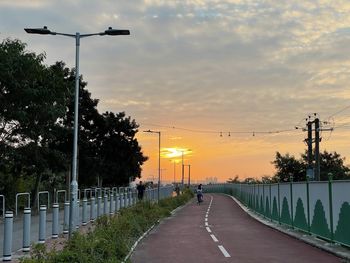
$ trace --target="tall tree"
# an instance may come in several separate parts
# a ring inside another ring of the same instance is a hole
[[[288,152],[285,156],[278,152],[276,152],[275,159],[272,163],[275,167],[276,171],[274,178],[278,181],[285,182],[290,181],[290,180],[292,176],[294,181],[305,181],[306,179],[306,167],[305,163],[302,162],[302,160],[298,160],[293,156],[288,154]]]
[[[67,68],[63,62],[58,62],[51,66],[43,65],[45,55],[28,52],[25,44],[18,40],[11,40],[7,39],[0,44],[0,182],[16,187],[22,182],[26,182],[32,186],[33,203],[40,185],[50,189],[56,187],[64,181],[64,174],[70,169],[73,135],[74,91],[75,77],[75,71]],[[116,114],[108,112],[101,114],[97,111],[98,99],[92,99],[90,93],[86,88],[87,84],[80,76],[79,119],[79,134],[78,149],[80,183],[87,186],[96,184],[98,179],[106,185],[126,184],[130,178],[140,177],[141,165],[148,159],[142,155],[141,149],[135,137],[138,126],[135,121],[121,113]],[[1,194],[8,194],[10,187],[0,187]]]
[[[338,180],[350,179],[350,171],[349,167],[344,164],[345,160],[345,157],[341,157],[341,155],[334,151],[335,152],[329,152],[325,150],[324,152],[320,153],[320,177],[321,181],[328,180],[330,175],[332,175],[333,179]],[[302,158],[304,163],[307,163],[307,153],[303,153]],[[314,153],[312,157],[313,159],[314,157]]]
[[[18,40],[5,39],[0,45],[0,163],[0,171],[3,176],[12,176],[15,181],[23,177],[35,177],[35,182],[33,192],[34,198],[31,200],[35,201],[36,192],[39,186],[43,172],[54,169],[45,160],[48,155],[54,156],[48,147],[48,142],[53,139],[51,131],[58,125],[57,120],[64,117],[66,110],[66,103],[70,96],[72,89],[72,83],[66,81],[65,77],[66,71],[62,62],[49,67],[42,63],[46,55],[26,51],[26,45]]]
[[[79,119],[78,154],[78,177],[79,185],[85,186],[98,185],[124,185],[128,183],[130,178],[133,180],[141,175],[141,166],[148,159],[143,154],[135,136],[138,131],[136,122],[129,117],[126,117],[124,112],[118,113],[107,112],[101,115],[97,109],[99,100],[91,98],[91,94],[86,88],[86,84],[81,77],[80,82]],[[73,111],[74,107],[73,99],[69,104],[67,113],[62,122],[65,131],[60,130],[61,134],[60,139],[53,142],[53,148],[57,149],[65,153],[67,156],[71,154],[72,148]],[[74,77],[74,72],[72,71],[71,79]]]
[[[68,99],[68,94],[72,92],[72,83],[66,82],[65,77],[64,63],[58,63],[50,67],[44,66],[43,61],[46,55],[33,53],[25,50],[26,45],[18,40],[11,40],[7,39],[0,44],[0,143],[15,146],[24,145],[31,141],[41,145],[50,135],[50,129],[56,125],[56,120],[64,116],[66,109],[66,103]]]
[[[276,151],[276,156],[274,161],[271,163],[275,165],[276,173],[272,179],[279,181],[289,181],[291,175],[294,181],[306,181],[307,153],[302,154],[300,159],[296,159],[295,157],[288,154],[283,155]],[[345,158],[341,157],[341,155],[336,152],[329,152],[325,150],[323,153],[320,153],[320,160],[321,180],[324,181],[329,179],[329,175],[332,175],[333,179],[335,180],[350,179],[350,171],[349,167],[344,164]]]

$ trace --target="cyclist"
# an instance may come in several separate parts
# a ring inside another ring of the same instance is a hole
[[[202,184],[199,184],[197,190],[196,189],[197,197],[197,201],[199,205],[202,201],[203,203],[203,193]]]

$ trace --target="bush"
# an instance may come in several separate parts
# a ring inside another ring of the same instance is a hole
[[[25,258],[20,261],[24,263],[39,263],[46,262],[50,263],[73,262],[81,263],[116,262],[122,262],[130,250],[132,246],[143,233],[162,218],[169,216],[171,211],[177,207],[184,204],[194,196],[190,190],[186,190],[182,195],[175,197],[167,198],[159,201],[159,204],[154,204],[148,201],[138,203],[132,207],[120,210],[118,215],[111,217],[103,216],[96,221],[96,228],[91,232],[84,235],[76,232],[61,251],[45,251],[45,246],[38,245],[33,248],[31,259]]]

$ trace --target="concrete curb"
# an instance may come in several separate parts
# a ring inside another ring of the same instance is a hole
[[[304,233],[295,229],[289,228],[285,225],[281,225],[272,221],[266,219],[252,211],[231,195],[224,194],[228,196],[240,206],[240,208],[250,216],[259,222],[269,227],[277,230],[285,234],[302,241],[310,245],[335,255],[347,261],[343,262],[350,262],[350,250],[345,248],[338,244],[330,243],[318,238],[315,236]]]

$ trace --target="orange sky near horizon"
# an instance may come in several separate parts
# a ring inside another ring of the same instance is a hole
[[[293,155],[297,158],[307,149],[303,141],[306,135],[305,132],[297,131],[272,135],[261,135],[255,134],[255,136],[246,134],[237,136],[225,134],[221,137],[220,134],[197,134],[170,129],[156,129],[152,130],[162,131],[161,148],[186,148],[192,150],[191,154],[184,156],[184,164],[191,164],[191,179],[195,181],[200,180],[204,180],[208,177],[216,177],[221,183],[238,175],[240,179],[251,177],[260,178],[265,175],[272,176],[275,171],[273,164],[271,164],[277,151],[283,154],[289,153]],[[141,127],[137,137],[142,147],[144,154],[150,158],[142,167],[142,180],[148,180],[153,177],[157,181],[158,171],[158,134],[152,134],[142,133]],[[161,154],[161,158],[162,180],[169,181],[173,181],[174,173],[173,159],[178,161],[175,167],[176,180],[180,180],[181,176],[181,157],[172,158],[168,158]],[[330,134],[326,133],[320,145],[320,150],[336,151],[344,157],[348,151],[341,138],[333,134],[328,140]],[[185,182],[187,179],[187,170],[185,170]],[[340,135],[347,136],[344,132]]]

